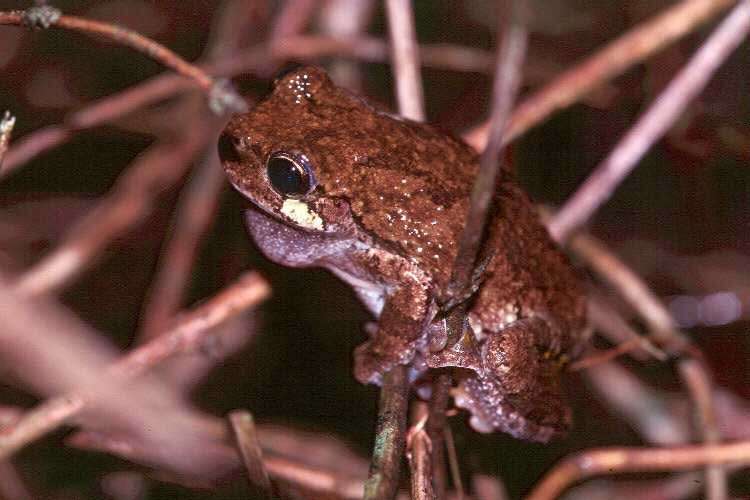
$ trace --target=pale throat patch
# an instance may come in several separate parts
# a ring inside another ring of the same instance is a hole
[[[281,212],[302,227],[310,229],[323,230],[324,226],[322,218],[315,212],[311,210],[307,204],[299,200],[293,199],[286,199],[281,208]]]

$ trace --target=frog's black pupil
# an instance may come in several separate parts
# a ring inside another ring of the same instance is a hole
[[[306,194],[309,188],[309,177],[302,167],[290,159],[282,156],[270,158],[267,165],[267,171],[268,177],[272,185],[280,194],[287,195],[301,195]]]

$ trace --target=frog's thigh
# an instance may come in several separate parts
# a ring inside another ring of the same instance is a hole
[[[489,333],[482,347],[482,369],[478,376],[467,379],[462,388],[470,395],[474,408],[469,408],[482,426],[498,429],[520,438],[538,441],[547,441],[554,436],[563,433],[570,425],[569,410],[564,400],[560,380],[560,366],[553,353],[549,351],[550,328],[547,322],[541,318],[528,318],[516,322],[500,331]]]
[[[390,293],[387,297],[379,319],[377,331],[372,339],[359,346],[355,351],[355,376],[361,383],[377,383],[383,374],[397,364],[406,364],[412,360],[418,343],[424,340],[425,326],[430,299],[429,290],[426,284],[419,281],[407,282]]]

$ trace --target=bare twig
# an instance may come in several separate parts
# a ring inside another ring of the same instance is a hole
[[[499,19],[500,42],[494,80],[489,134],[489,138],[480,160],[480,168],[472,189],[469,212],[466,217],[466,225],[461,235],[457,257],[453,266],[451,279],[447,287],[446,294],[449,299],[454,299],[464,294],[469,285],[484,233],[489,207],[496,188],[496,181],[501,164],[502,152],[502,138],[521,79],[521,70],[526,51],[528,33],[523,23],[521,1],[512,1],[511,6],[512,11],[503,19]]]
[[[424,121],[425,117],[422,86],[420,71],[419,55],[412,8],[410,0],[386,0],[385,4],[388,18],[389,37],[392,44],[392,67],[395,74],[396,91],[400,114],[405,117],[417,121]]]
[[[427,421],[426,429],[432,444],[432,455],[431,459],[433,471],[433,484],[435,497],[439,499],[445,498],[445,493],[447,489],[444,430],[447,424],[446,419],[446,411],[449,401],[449,392],[452,385],[452,376],[448,372],[438,373],[433,381],[429,404],[429,417]]]
[[[597,475],[632,472],[685,471],[709,465],[729,464],[744,465],[750,464],[750,442],[742,441],[730,444],[674,447],[670,448],[615,448],[595,449],[579,453],[565,459],[556,466],[539,482],[528,496],[526,500],[547,500],[555,498],[571,484]]]
[[[364,500],[386,500],[394,497],[398,488],[400,466],[405,444],[406,428],[406,418],[408,394],[407,366],[397,365],[383,376],[383,384],[381,390],[375,443],[369,475],[364,488]]]
[[[447,453],[447,457],[453,485],[456,491],[456,496],[457,500],[463,500],[465,495],[455,443],[450,425],[446,422],[443,432]]]
[[[680,374],[691,396],[697,417],[697,422],[703,442],[710,445],[718,444],[722,438],[718,428],[713,399],[713,389],[708,370],[698,359],[682,359],[678,366]],[[706,500],[725,500],[728,496],[728,491],[726,471],[719,465],[708,465],[705,470],[706,484]]]
[[[174,354],[188,352],[199,347],[210,329],[263,300],[268,296],[269,290],[268,285],[256,274],[250,273],[240,278],[235,284],[225,289],[209,301],[179,319],[173,328],[154,340],[132,351],[112,366],[109,371],[116,376],[132,377],[142,373]],[[88,402],[88,398],[81,394],[74,393],[48,400],[29,412],[14,425],[0,434],[0,458],[6,458],[27,444],[39,438],[63,424],[83,409]]]
[[[552,218],[548,226],[551,235],[559,242],[565,241],[574,231],[582,226],[604,202],[608,200],[621,181],[628,175],[651,146],[664,135],[682,113],[687,105],[703,90],[714,73],[724,61],[745,38],[750,30],[750,3],[743,0],[733,10],[641,117],[577,191]]]
[[[409,460],[411,475],[411,499],[416,500],[432,500],[436,498],[432,483],[432,466],[431,462],[432,444],[425,429],[429,414],[427,403],[420,401],[415,401],[412,406],[411,427],[408,434],[407,445],[407,456]]]
[[[2,166],[5,155],[8,149],[11,136],[15,123],[15,118],[7,110],[0,120],[0,168]]]
[[[47,27],[52,26],[104,37],[118,44],[132,48],[155,60],[183,76],[192,80],[209,96],[211,108],[220,113],[228,111],[235,111],[240,112],[246,109],[244,101],[225,81],[218,81],[214,79],[199,67],[189,63],[169,49],[151,39],[131,30],[109,23],[74,16],[58,15]],[[28,11],[14,11],[10,12],[0,12],[0,25],[26,25],[28,21]]]
[[[564,73],[518,105],[513,114],[504,137],[504,142],[510,142],[534,126],[540,123],[553,113],[574,103],[591,90],[605,82],[614,78],[629,68],[680,38],[690,33],[700,25],[706,22],[736,2],[736,0],[684,0],[656,17],[635,27],[582,62]],[[481,151],[487,143],[489,124],[485,123],[464,135],[464,139],[477,150]]]
[[[253,417],[250,413],[244,410],[237,410],[229,413],[228,417],[236,440],[237,447],[240,452],[251,485],[254,489],[254,494],[257,498],[268,499],[273,498],[273,492],[271,483],[263,462],[262,452],[258,441]]]

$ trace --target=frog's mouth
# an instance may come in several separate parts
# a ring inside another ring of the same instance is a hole
[[[266,257],[279,264],[292,267],[304,267],[321,265],[325,258],[341,250],[342,239],[333,235],[309,230],[291,225],[279,219],[253,204],[245,212],[246,223],[248,230],[256,244]]]

